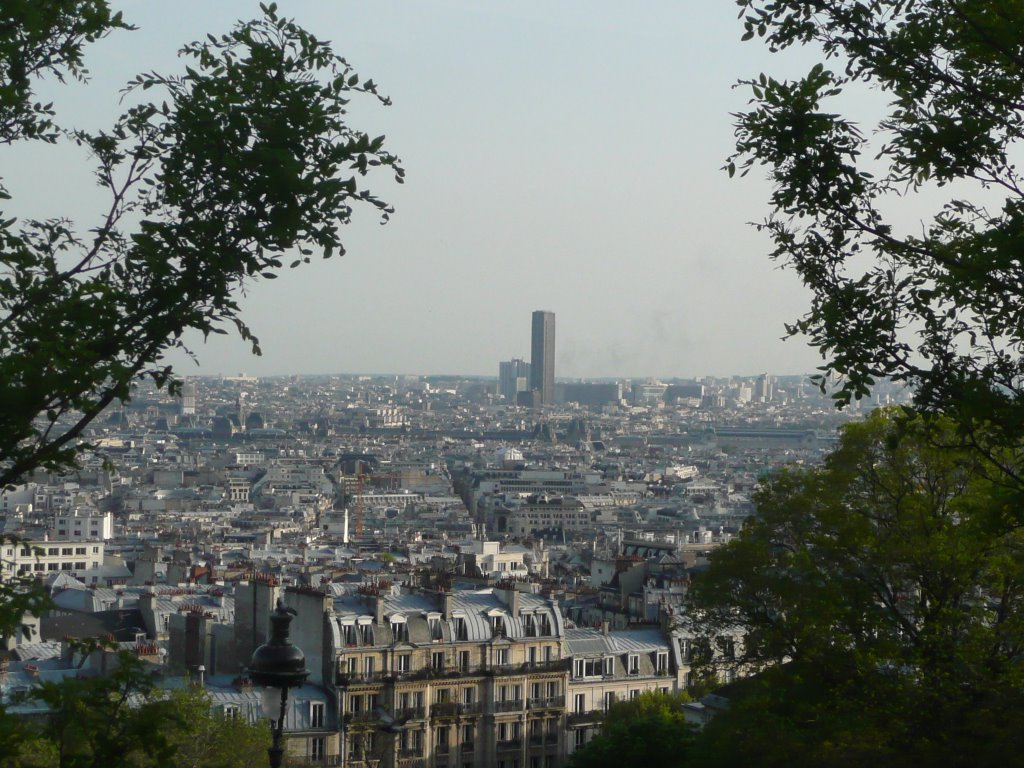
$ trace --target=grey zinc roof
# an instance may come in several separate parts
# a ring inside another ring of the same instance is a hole
[[[493,636],[489,614],[499,612],[504,618],[507,638],[518,639],[525,637],[525,629],[522,618],[512,616],[508,606],[499,599],[491,588],[476,591],[458,590],[452,593],[451,605],[453,617],[465,620],[468,641],[477,642],[489,641]],[[405,619],[409,633],[409,641],[414,644],[429,644],[431,640],[426,615],[442,613],[440,602],[434,594],[398,592],[394,591],[384,596],[384,624],[374,626],[374,645],[389,645],[393,642],[389,618],[395,614],[401,614]],[[331,585],[335,595],[334,606],[335,618],[338,623],[346,623],[364,617],[372,617],[374,612],[373,599],[351,592],[341,594],[340,585]],[[536,595],[520,593],[520,614],[547,615],[555,637],[561,636],[564,630],[561,613],[551,601]],[[447,641],[456,636],[451,623],[442,621],[442,635]]]
[[[669,651],[671,647],[658,628],[649,628],[626,630],[612,630],[605,636],[601,630],[586,628],[566,629],[566,638],[569,654],[585,656],[596,655],[615,655],[629,653],[650,653],[660,650]]]

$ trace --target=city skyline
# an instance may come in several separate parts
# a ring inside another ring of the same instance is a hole
[[[733,83],[760,70],[799,71],[810,53],[770,58],[760,46],[742,44],[732,5],[703,0],[687,4],[653,3],[627,12],[611,2],[521,3],[321,3],[284,0],[279,10],[334,44],[364,78],[372,78],[394,102],[388,109],[361,98],[351,102],[351,123],[375,135],[383,133],[408,170],[406,185],[397,186],[385,175],[369,179],[373,190],[396,205],[396,213],[384,228],[370,211],[357,211],[354,224],[342,233],[347,256],[313,264],[249,286],[241,300],[244,318],[259,339],[265,356],[255,359],[238,335],[185,338],[197,353],[198,367],[183,353],[169,357],[182,374],[380,372],[488,374],[496,361],[521,349],[522,317],[539,305],[559,313],[559,342],[554,363],[560,375],[578,378],[642,375],[678,377],[773,369],[785,374],[812,371],[820,360],[799,338],[783,343],[784,325],[802,315],[808,298],[797,277],[768,260],[769,243],[747,224],[766,215],[767,186],[759,177],[731,181],[721,168],[732,148],[731,113],[743,108],[747,95]],[[139,31],[116,33],[89,48],[90,85],[44,84],[39,94],[68,124],[107,126],[119,110],[120,87],[137,71],[180,69],[174,52],[181,43],[226,31],[236,19],[258,15],[258,3],[239,0],[211,4],[182,0],[172,16],[157,2],[115,3]],[[97,201],[90,163],[78,149],[23,146],[0,155],[13,195],[6,213],[23,219],[70,215],[83,233],[95,223]]]

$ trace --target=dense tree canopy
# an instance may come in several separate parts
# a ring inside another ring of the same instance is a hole
[[[983,764],[1019,742],[1017,722],[1024,713],[1024,539],[1013,495],[989,472],[980,471],[985,460],[974,451],[945,447],[952,424],[909,420],[881,410],[864,422],[846,426],[840,446],[820,468],[787,470],[766,483],[757,494],[757,511],[738,539],[714,553],[709,571],[694,582],[689,595],[692,630],[711,634],[740,625],[747,636],[737,662],[748,671],[763,671],[759,682],[751,686],[750,702],[716,721],[707,737],[741,750],[764,750],[777,743],[777,759],[812,765],[859,763],[956,765],[969,758]]]
[[[0,715],[0,765],[4,768],[155,768],[241,768],[264,763],[270,739],[269,729],[212,712],[209,699],[201,689],[159,690],[154,672],[130,652],[119,653],[114,670],[105,675],[69,678],[59,682],[44,682],[28,694],[26,699],[44,704],[51,713],[41,720]]]
[[[818,47],[826,60],[798,79],[784,82],[764,74],[747,81],[754,96],[749,110],[737,116],[737,154],[727,163],[730,173],[766,167],[774,187],[770,202],[773,212],[762,225],[774,239],[775,256],[796,270],[813,293],[811,308],[789,331],[806,335],[825,357],[822,376],[841,374],[840,403],[866,394],[873,382],[887,376],[913,385],[919,407],[956,416],[963,427],[987,423],[985,446],[1016,443],[1024,433],[1024,181],[1016,161],[1024,131],[1024,5],[1003,0],[737,0],[749,37],[761,36],[773,51],[797,45]],[[872,88],[888,98],[888,108],[874,125],[840,111],[856,102],[847,95]],[[925,222],[905,216],[911,198],[921,199],[945,199]]]
[[[160,361],[169,349],[182,347],[185,332],[224,333],[228,324],[259,349],[238,311],[237,290],[248,281],[273,277],[287,259],[294,267],[316,255],[327,257],[343,252],[339,230],[360,203],[387,216],[390,207],[359,182],[374,167],[390,168],[401,181],[398,159],[383,148],[383,137],[373,138],[347,125],[347,106],[353,93],[368,94],[386,103],[371,80],[364,81],[326,44],[265,5],[262,17],[180,50],[187,63],[183,75],[141,74],[129,82],[126,98],[130,106],[108,131],[90,132],[66,127],[47,105],[34,101],[32,88],[41,77],[83,78],[87,43],[127,24],[102,0],[16,0],[0,12],[0,144],[34,141],[74,141],[95,160],[97,184],[109,203],[102,219],[83,229],[54,210],[52,219],[21,221],[0,217],[0,486],[15,482],[36,467],[66,467],[75,460],[85,428],[109,404],[129,397],[132,385],[142,377],[173,387],[174,373]]]
[[[672,766],[683,764],[694,737],[694,729],[686,721],[680,705],[689,699],[684,695],[672,695],[649,691],[629,700],[618,702],[608,711],[600,733],[573,754],[570,765],[574,768],[619,768],[626,762],[633,765]]]

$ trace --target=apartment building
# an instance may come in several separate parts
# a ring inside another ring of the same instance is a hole
[[[69,511],[59,512],[54,517],[54,527],[57,539],[76,541],[106,541],[113,538],[113,514],[109,512],[102,512],[94,507],[78,506]]]
[[[678,644],[674,644],[662,627],[650,626],[636,629],[612,630],[605,621],[600,629],[584,628],[570,628],[566,630],[566,648],[571,664],[567,686],[567,754],[571,753],[589,741],[600,729],[605,713],[615,702],[637,697],[646,692],[674,693],[682,689],[682,664]]]
[[[103,565],[105,544],[102,540],[89,541],[45,540],[36,542],[21,542],[16,544],[7,540],[3,544],[0,560],[0,573],[5,574],[32,575],[41,578],[57,573],[65,572],[87,583],[95,583],[98,579],[89,577],[95,575]]]
[[[562,764],[565,752],[564,732],[567,668],[564,653],[564,626],[558,605],[547,598],[517,591],[513,585],[470,591],[439,592],[397,587],[384,583],[352,591],[334,584],[338,593],[328,597],[312,590],[288,590],[285,599],[300,612],[293,626],[294,641],[305,648],[325,647],[324,655],[312,659],[307,651],[307,664],[332,677],[323,681],[336,689],[342,726],[341,751],[347,765],[360,768],[378,765],[382,768],[551,768]]]

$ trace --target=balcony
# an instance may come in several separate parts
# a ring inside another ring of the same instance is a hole
[[[509,739],[505,740],[497,740],[497,749],[499,752],[512,751],[519,751],[522,747],[522,739]]]
[[[397,709],[395,713],[395,718],[398,720],[420,720],[425,719],[426,716],[425,707],[419,706],[415,706],[413,707],[406,707]]]
[[[529,699],[527,705],[530,710],[557,709],[563,709],[565,700],[564,696],[553,696],[555,697],[533,698]]]
[[[426,760],[422,757],[402,757],[400,754],[397,764],[397,768],[426,768]]]
[[[602,721],[605,713],[600,710],[592,710],[583,712],[574,712],[567,714],[567,725],[581,725],[585,724],[598,723]]]
[[[464,702],[459,705],[459,713],[464,716],[473,716],[482,714],[484,710],[483,702],[476,701],[474,702]]]
[[[494,712],[516,712],[523,711],[524,701],[520,699],[510,700],[496,701],[494,705]]]
[[[343,720],[348,724],[353,726],[363,724],[375,724],[379,722],[380,718],[377,712],[370,710],[346,713]]]
[[[366,674],[367,673],[352,673],[339,671],[336,675],[336,684],[340,687],[347,687],[353,685],[366,685],[380,683],[384,680],[384,674],[378,672]]]
[[[339,766],[345,764],[340,755],[327,756],[317,759],[310,757],[301,758],[289,757],[288,765],[297,768],[313,768]]]
[[[543,745],[544,741],[544,732],[539,732],[530,734],[529,739],[529,743],[531,747]]]
[[[459,715],[460,711],[460,706],[457,702],[447,701],[445,702],[437,702],[431,705],[430,710],[430,718],[453,718]]]

